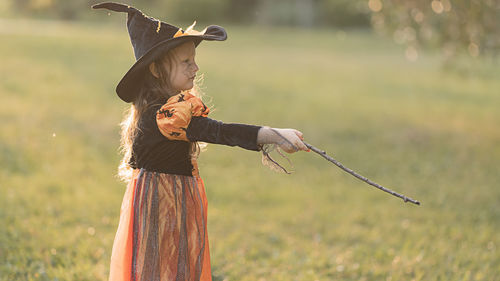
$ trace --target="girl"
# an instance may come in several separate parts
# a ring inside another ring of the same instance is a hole
[[[130,281],[211,280],[210,258],[207,231],[207,202],[203,182],[198,173],[196,159],[199,152],[198,142],[204,142],[236,146],[259,152],[264,144],[275,144],[288,153],[307,149],[301,140],[303,135],[298,131],[291,129],[279,129],[241,124],[227,124],[208,118],[209,110],[197,95],[194,82],[198,68],[195,59],[195,47],[203,40],[223,41],[228,37],[222,27],[212,25],[200,32],[193,30],[194,25],[184,30],[147,16],[135,8],[122,4],[107,2],[92,7],[128,13],[127,25],[137,61],[119,82],[116,91],[121,100],[132,103],[129,114],[122,124],[122,145],[124,157],[119,170],[120,175],[129,182],[122,204],[119,224],[113,246],[109,281]]]

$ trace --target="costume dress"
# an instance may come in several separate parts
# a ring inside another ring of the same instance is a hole
[[[133,177],[126,189],[121,208],[119,225],[113,245],[109,281],[211,281],[210,257],[207,230],[207,200],[203,183],[198,173],[196,161],[190,154],[192,142],[199,141],[236,146],[255,151],[259,150],[256,140],[259,126],[239,124],[227,124],[208,118],[209,109],[196,97],[189,93],[183,93],[171,97],[167,100],[159,100],[146,110],[138,122],[139,131],[134,140],[130,165],[134,168]]]

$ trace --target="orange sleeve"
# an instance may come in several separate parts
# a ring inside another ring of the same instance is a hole
[[[201,99],[189,93],[183,93],[170,97],[164,105],[157,111],[156,118],[157,125],[161,133],[170,140],[177,140],[188,141],[186,134],[187,128],[189,125],[192,116],[200,116],[205,117],[208,115],[209,111],[208,107],[201,101]]]

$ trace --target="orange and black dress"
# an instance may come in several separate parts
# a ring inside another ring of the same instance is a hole
[[[134,140],[130,164],[134,169],[133,177],[126,190],[121,208],[120,220],[113,246],[109,281],[211,281],[210,257],[207,230],[207,202],[203,182],[198,173],[196,162],[191,156],[190,150],[191,142],[200,141],[240,147],[258,152],[257,140],[258,126],[239,124],[227,124],[208,118],[209,109],[196,97],[187,92],[170,97],[167,101],[160,101],[145,112],[138,124],[139,131]]]

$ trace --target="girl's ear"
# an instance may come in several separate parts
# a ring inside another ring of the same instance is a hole
[[[154,77],[159,78],[159,74],[157,70],[156,65],[153,61],[149,66],[149,69],[152,74]]]

